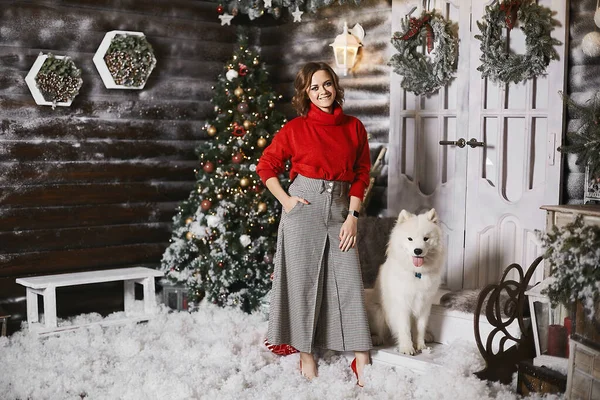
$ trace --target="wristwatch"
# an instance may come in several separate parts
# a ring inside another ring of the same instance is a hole
[[[360,214],[358,211],[354,210],[349,210],[349,215],[353,215],[352,216],[358,219]]]

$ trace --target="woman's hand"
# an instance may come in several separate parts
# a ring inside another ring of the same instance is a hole
[[[347,251],[356,246],[357,223],[358,219],[349,214],[341,228],[339,237],[340,241],[340,245],[339,248],[343,251]]]
[[[306,200],[297,196],[288,196],[282,203],[285,212],[288,213],[295,207],[298,202],[305,203],[303,204],[308,204],[310,203]]]

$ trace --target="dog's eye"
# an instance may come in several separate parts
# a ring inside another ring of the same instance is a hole
[[[414,240],[410,237],[408,237],[409,242],[410,241],[412,241]]]
[[[424,237],[424,240],[425,242],[429,240],[429,238],[428,237]]]

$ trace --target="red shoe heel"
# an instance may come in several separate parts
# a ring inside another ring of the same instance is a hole
[[[356,384],[360,387],[364,387],[364,385],[362,385],[359,383],[359,379],[357,370],[356,365],[356,358],[354,358],[350,366],[355,375],[357,380]]]

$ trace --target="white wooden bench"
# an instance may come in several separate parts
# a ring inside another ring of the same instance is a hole
[[[26,287],[27,316],[29,330],[41,333],[47,333],[73,329],[81,327],[81,325],[60,327],[57,324],[56,301],[56,287],[63,287],[117,281],[124,281],[124,309],[126,317],[121,319],[106,321],[110,323],[117,323],[146,320],[156,312],[155,286],[154,278],[163,276],[162,272],[154,269],[142,267],[128,268],[82,272],[21,278],[16,279],[17,283]],[[135,297],[135,283],[143,285],[144,315],[134,315],[133,308]],[[38,295],[43,297],[44,315],[44,324],[39,324]]]

